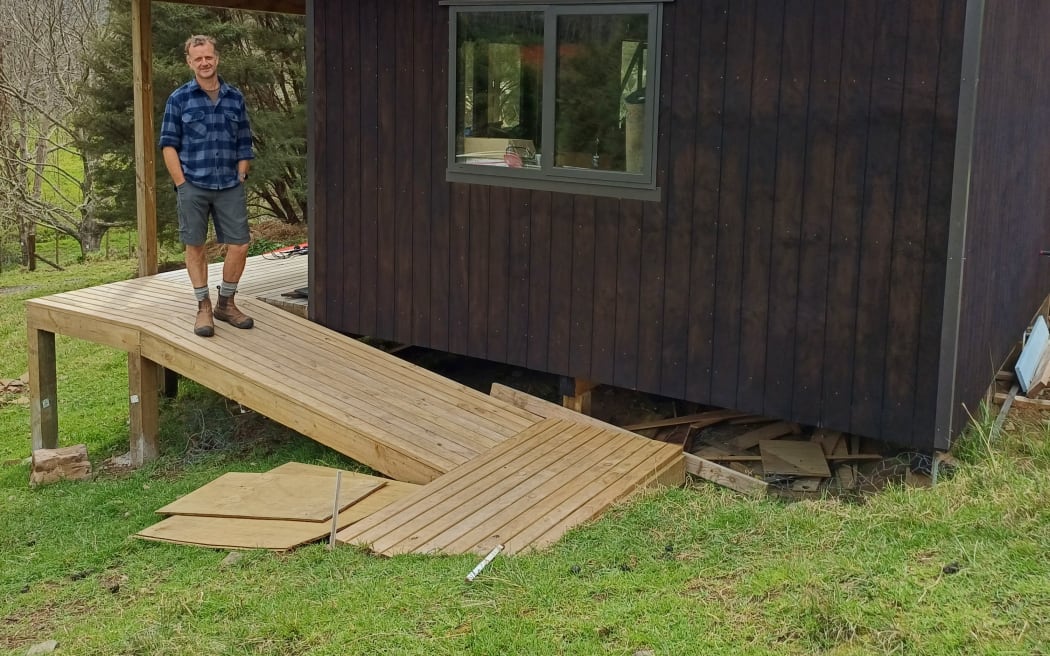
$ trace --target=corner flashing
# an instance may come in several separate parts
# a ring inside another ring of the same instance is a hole
[[[967,223],[969,211],[980,76],[980,64],[986,0],[968,0],[965,23],[961,70],[961,78],[948,242],[947,249],[945,288],[940,349],[934,443],[936,449],[943,450],[949,447],[954,430],[959,339],[963,293]]]

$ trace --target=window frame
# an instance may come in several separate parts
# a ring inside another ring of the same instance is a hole
[[[657,184],[658,120],[662,25],[662,0],[637,1],[549,0],[545,2],[505,0],[494,2],[483,0],[452,0],[440,3],[449,6],[449,47],[446,181],[646,200],[660,200],[660,191]],[[646,82],[646,100],[643,121],[643,164],[640,172],[581,169],[555,166],[553,152],[555,140],[557,37],[558,18],[564,16],[611,15],[609,14],[648,14]],[[540,168],[506,168],[457,162],[457,113],[460,103],[457,94],[459,65],[458,58],[458,15],[464,13],[530,12],[542,13],[544,26],[541,114],[542,142],[551,155],[541,157]]]

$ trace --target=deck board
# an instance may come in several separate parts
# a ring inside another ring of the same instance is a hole
[[[620,435],[611,436],[595,428],[589,428],[544,454],[547,458],[533,460],[529,467],[521,469],[490,490],[478,489],[479,497],[492,500],[463,519],[459,519],[431,531],[429,538],[419,543],[415,549],[423,552],[438,549],[456,553],[472,549],[488,540],[498,541],[505,535],[519,535],[534,520],[536,511],[548,516],[560,506],[556,503],[548,503],[547,499],[560,494],[570,498],[583,481],[591,480],[588,475],[593,461],[600,457],[599,452],[610,453],[626,446],[626,440]]]
[[[573,527],[598,517],[605,509],[653,483],[680,483],[684,478],[683,454],[677,446],[563,419],[547,419],[537,424],[338,534],[339,542],[363,545],[380,554],[390,556],[405,553],[482,553],[501,543],[507,555],[547,545]]]
[[[196,305],[184,270],[66,292],[26,302],[30,334],[56,333],[98,342],[166,367],[399,481],[425,484],[347,527],[339,535],[340,541],[367,544],[384,555],[412,552],[461,553],[487,551],[502,542],[508,554],[548,545],[574,526],[593,519],[611,505],[656,482],[678,484],[685,478],[682,451],[676,447],[582,420],[549,419],[450,380],[298,316],[306,301],[290,312],[265,298],[306,284],[306,258],[272,261],[251,260],[238,291],[238,305],[255,319],[255,328],[243,331],[218,321],[214,338],[201,338],[192,334]],[[218,265],[212,265],[210,278],[219,279]]]
[[[256,319],[256,328],[242,331],[217,321],[215,337],[206,340],[193,335],[191,328],[196,309],[184,270],[57,294],[27,302],[29,327],[90,340],[122,349],[165,366],[396,479],[423,484],[468,461],[537,422],[539,417],[256,299],[255,294],[290,287],[296,283],[282,283],[282,276],[305,274],[304,258],[266,262],[251,258],[238,292],[238,305]]]
[[[503,407],[494,414],[487,396],[404,362],[374,349],[362,350],[357,342],[350,340],[353,347],[348,349],[346,338],[321,328],[312,331],[313,324],[304,329],[302,321],[263,308],[252,311],[267,315],[267,321],[261,322],[258,331],[272,331],[272,343],[281,345],[280,353],[269,353],[264,357],[251,351],[243,364],[248,367],[261,358],[261,370],[270,371],[275,360],[287,365],[281,375],[293,379],[304,370],[308,380],[322,374],[330,382],[350,385],[346,389],[375,398],[383,395],[384,389],[390,387],[404,396],[385,400],[404,406],[408,405],[438,413],[448,413],[463,428],[473,430],[480,422],[488,430],[499,430],[507,420],[507,413],[518,415],[520,428],[529,425],[535,419],[530,414]],[[193,307],[181,308],[181,315],[166,316],[157,309],[171,303],[170,297],[158,292],[152,301],[141,295],[135,303],[125,303],[124,310],[140,310],[135,321],[163,328],[173,319],[189,324],[193,317]],[[75,293],[74,303],[65,307],[99,316],[112,311],[110,298],[94,289]],[[171,338],[190,346],[203,348],[229,348],[228,344],[218,347],[213,343],[200,340],[186,330]],[[245,334],[219,323],[217,329],[235,335]],[[348,367],[328,367],[332,362],[347,360]],[[483,439],[480,446],[493,446],[495,441]],[[256,307],[250,300],[240,302],[245,308]],[[309,343],[306,337],[318,337],[317,341]],[[441,383],[436,387],[427,387],[432,382]],[[51,304],[53,296],[44,301]]]
[[[422,541],[463,520],[462,513],[464,504],[473,504],[481,500],[490,500],[507,494],[507,485],[528,472],[527,465],[534,465],[537,457],[543,457],[541,465],[551,465],[551,459],[568,456],[568,450],[549,445],[552,440],[569,436],[562,425],[549,425],[530,433],[523,439],[505,443],[504,448],[490,451],[487,458],[475,460],[459,469],[455,477],[450,476],[431,483],[422,498],[409,500],[389,513],[380,521],[373,519],[360,527],[361,532],[368,531],[367,537],[372,549],[380,553],[406,540]],[[571,427],[577,434],[582,428]]]

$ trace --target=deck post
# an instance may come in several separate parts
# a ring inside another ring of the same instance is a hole
[[[42,448],[57,449],[58,441],[56,356],[55,349],[55,334],[29,325],[27,338],[28,356],[31,431],[31,448],[34,450]]]
[[[158,267],[156,197],[156,165],[155,160],[156,144],[154,132],[152,72],[151,0],[132,0],[132,55],[133,77],[136,186],[136,209],[138,225],[138,276],[157,274]]]
[[[590,415],[591,411],[591,391],[598,386],[598,383],[581,379],[570,377],[562,377],[560,381],[560,389],[563,399],[563,407],[585,415]]]
[[[128,360],[130,435],[130,456],[132,465],[138,467],[147,462],[155,459],[158,455],[157,438],[159,426],[159,395],[164,368],[135,352],[128,352]]]
[[[163,370],[163,393],[165,398],[172,399],[176,398],[178,394],[179,379],[180,377],[178,373],[165,367]]]

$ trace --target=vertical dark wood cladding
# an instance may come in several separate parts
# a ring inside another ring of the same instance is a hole
[[[767,414],[927,447],[934,430],[933,395],[938,348],[965,0],[679,0],[664,4],[657,175],[663,202],[645,202],[445,182],[449,12],[432,0],[338,2],[315,0],[315,238],[315,318],[335,328],[716,405]]]
[[[805,132],[806,144],[801,195],[802,202],[796,306],[793,373],[794,387],[791,405],[798,420],[808,424],[815,424],[824,420],[822,413],[825,385],[829,375],[824,360],[829,305],[831,228],[834,211],[839,151],[838,119],[841,113],[840,89],[844,88],[843,74],[846,10],[842,0],[815,0],[812,34],[823,36],[812,41],[810,76]]]
[[[1050,22],[1050,4],[1040,0],[1019,0],[1015,2],[987,2],[985,7],[974,137],[969,209],[966,225],[965,258],[962,293],[953,428],[965,425],[967,408],[972,412],[994,375],[1032,319],[1047,293],[1050,263],[1037,252],[1050,244],[1050,193],[1043,179],[1050,165],[1050,85],[1046,62],[1050,61],[1050,42],[1045,35]]]
[[[926,213],[934,215],[950,215],[953,187],[954,153],[956,149],[956,131],[943,129],[951,121],[956,121],[960,98],[966,2],[943,2],[942,7],[941,33],[941,51],[935,103],[935,126]],[[945,295],[947,250],[949,238],[949,223],[929,221],[926,225],[918,342],[920,346],[916,364],[918,381],[938,381],[941,353],[927,345],[940,341],[946,313],[943,309]],[[919,387],[915,395],[915,423],[922,426],[937,426],[938,385],[926,384]]]

